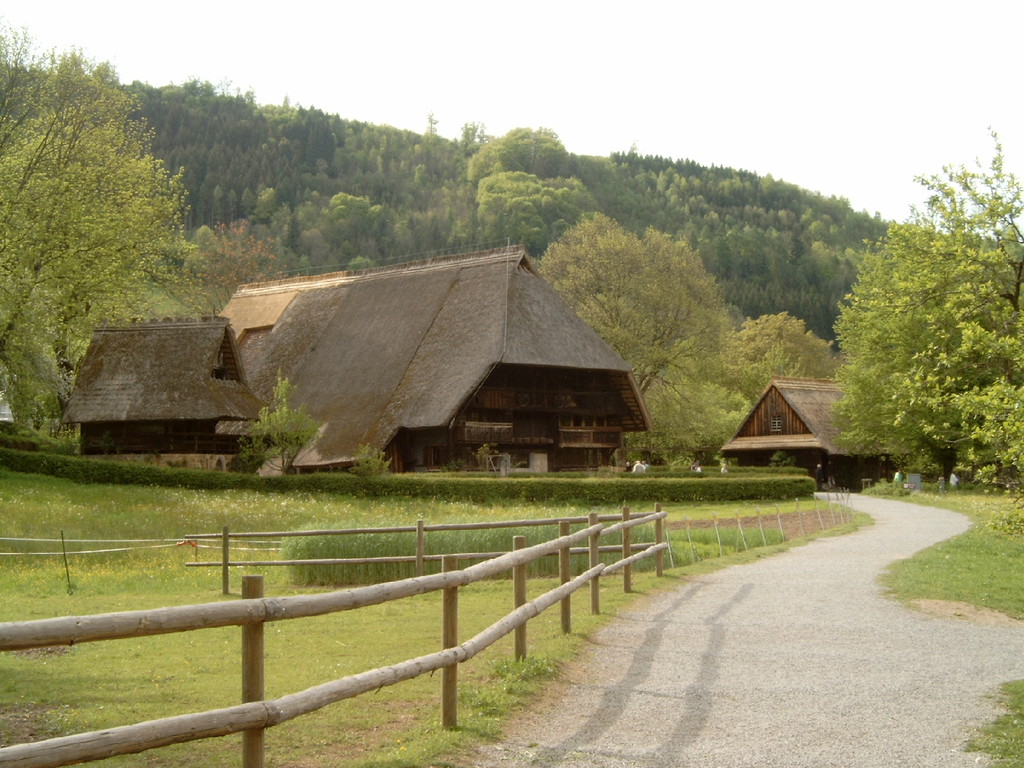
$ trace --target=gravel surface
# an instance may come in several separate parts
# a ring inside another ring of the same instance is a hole
[[[987,623],[915,611],[882,596],[876,579],[889,563],[968,529],[968,519],[950,511],[854,495],[851,505],[873,516],[877,523],[851,535],[822,539],[761,561],[694,578],[677,590],[641,600],[596,634],[588,651],[568,670],[565,682],[537,708],[510,724],[503,742],[481,748],[473,763],[480,768],[514,768],[521,766],[600,768],[768,767],[797,768],[938,768],[989,765],[986,756],[963,751],[967,738],[999,714],[995,697],[1002,682],[1024,678],[1024,622]]]

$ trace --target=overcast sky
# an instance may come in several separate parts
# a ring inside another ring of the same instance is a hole
[[[156,86],[198,79],[253,94],[257,103],[310,106],[351,119],[424,132],[431,112],[443,137],[456,138],[466,122],[481,123],[493,137],[517,127],[552,128],[571,153],[605,156],[635,146],[638,152],[748,170],[849,200],[854,208],[901,221],[926,197],[915,176],[939,173],[945,164],[968,165],[992,159],[990,128],[1000,134],[1009,168],[1024,177],[1024,123],[1017,38],[1024,25],[1024,3],[984,0],[954,4],[943,0],[864,0],[858,3],[787,0],[744,2],[635,1],[615,4],[553,0],[494,3],[443,0],[267,3],[181,0],[171,3],[48,0],[8,3],[0,7],[6,26],[26,29],[41,50],[80,48],[90,59],[114,63],[122,82],[140,80]]]

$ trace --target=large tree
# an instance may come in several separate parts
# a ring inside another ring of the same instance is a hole
[[[38,55],[26,35],[0,28],[0,390],[8,397],[17,419],[27,421],[55,415],[93,326],[102,319],[114,321],[142,313],[153,284],[172,279],[167,260],[182,241],[177,227],[183,207],[182,192],[176,178],[147,153],[149,138],[143,126],[132,118],[133,103],[119,87],[114,72],[107,66],[90,63],[77,53]]]
[[[725,364],[730,388],[740,392],[752,404],[769,383],[773,375],[819,378],[833,378],[839,365],[839,358],[828,341],[821,339],[808,329],[804,320],[782,312],[746,320],[738,331],[730,335],[726,343]]]
[[[206,313],[215,314],[221,311],[240,284],[274,279],[281,276],[275,251],[276,244],[271,240],[260,239],[254,235],[252,226],[243,219],[229,224],[219,224],[212,228],[204,226],[197,231],[193,239],[195,247],[188,260],[187,264],[196,281],[194,294],[189,303]]]
[[[884,245],[866,258],[859,280],[836,325],[847,362],[839,374],[845,393],[838,409],[847,443],[854,448],[925,455],[935,461],[946,475],[958,460],[969,461],[994,473],[1019,474],[1024,454],[1024,329],[1021,323],[1021,293],[1024,286],[1024,235],[1021,230],[1024,196],[1020,182],[1004,168],[1002,149],[997,140],[994,158],[988,168],[947,167],[942,175],[920,179],[931,193],[927,207],[906,223],[891,225]]]
[[[698,255],[688,246],[652,229],[638,237],[604,215],[598,214],[586,218],[549,247],[539,264],[542,273],[582,317],[632,365],[639,386],[650,404],[659,446],[693,452],[720,447],[735,424],[720,414],[738,409],[735,400],[707,385],[721,379],[721,349],[728,327],[728,314],[715,279],[706,271]]]

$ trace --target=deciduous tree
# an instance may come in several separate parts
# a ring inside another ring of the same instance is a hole
[[[650,229],[641,237],[627,231],[606,216],[596,214],[580,223],[549,247],[539,265],[542,273],[583,318],[632,365],[639,387],[648,399],[661,445],[686,450],[705,450],[720,447],[735,425],[723,426],[728,420],[720,415],[735,409],[736,403],[703,385],[721,377],[721,353],[729,318],[715,279],[707,273],[698,255],[687,244],[675,241],[664,234]],[[692,397],[698,391],[702,393],[699,405]],[[691,428],[700,421],[701,429]]]
[[[731,388],[740,392],[751,404],[768,384],[773,375],[819,378],[833,378],[840,362],[830,342],[821,339],[808,329],[804,321],[785,312],[747,319],[738,331],[730,335],[726,345],[725,364]]]
[[[986,466],[990,474],[1018,475],[1024,458],[1024,330],[1020,317],[1024,270],[1024,191],[1018,179],[1005,169],[1001,146],[996,138],[995,156],[988,168],[947,167],[942,175],[920,179],[931,193],[927,207],[906,223],[891,225],[884,246],[868,257],[837,327],[848,362],[839,373],[845,394],[838,411],[844,426],[844,437],[852,446],[923,453],[934,459],[947,475],[959,457]]]
[[[35,421],[55,415],[94,325],[102,319],[118,320],[143,313],[153,284],[175,279],[168,258],[180,254],[181,236],[178,228],[184,197],[177,179],[147,153],[148,136],[143,126],[132,118],[133,103],[120,89],[110,67],[90,63],[77,53],[38,55],[27,36],[0,28],[0,389],[6,392],[18,421]]]
[[[237,221],[230,224],[217,225],[213,228],[201,227],[194,237],[195,249],[188,261],[198,283],[195,299],[204,311],[215,314],[223,308],[239,284],[272,279],[280,275],[273,241],[262,239],[253,234],[251,226],[245,221]]]
[[[260,411],[257,420],[250,425],[249,434],[242,442],[242,454],[247,463],[258,466],[267,465],[272,472],[289,473],[299,452],[316,434],[320,425],[308,412],[304,405],[297,408],[290,405],[295,386],[279,374],[271,403]]]

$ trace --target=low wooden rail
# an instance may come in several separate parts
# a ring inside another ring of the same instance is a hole
[[[442,573],[322,594],[272,598],[262,597],[262,576],[245,576],[241,601],[0,624],[0,652],[156,635],[238,625],[243,631],[243,703],[237,706],[182,715],[0,749],[0,766],[11,768],[51,768],[140,752],[169,745],[243,732],[243,768],[263,768],[263,730],[343,700],[442,668],[441,722],[445,728],[457,725],[457,667],[511,632],[517,632],[516,656],[526,656],[525,628],[528,621],[556,603],[562,603],[562,631],[571,631],[567,620],[570,595],[588,583],[591,587],[591,610],[599,612],[599,577],[611,569],[628,569],[637,557],[661,556],[668,545],[663,538],[664,511],[617,523],[623,530],[644,522],[655,522],[660,541],[637,555],[629,555],[609,566],[598,562],[598,539],[607,529],[591,514],[588,527],[569,535],[564,524],[558,538],[529,547],[519,540],[512,551],[458,571],[455,556],[447,556]],[[442,589],[443,646],[440,651],[346,677],[275,699],[263,700],[263,628],[266,622],[305,618],[374,605]],[[458,644],[458,589],[511,569],[514,573],[515,609],[475,636]],[[560,562],[559,586],[530,601],[525,601],[525,565],[535,559],[558,553]],[[590,561],[588,569],[573,578],[568,571],[568,550],[587,539]]]
[[[552,526],[564,524],[592,524],[591,516],[427,525],[421,518],[416,525],[405,526],[265,532],[233,532],[226,526],[218,533],[191,534],[184,537],[186,541],[220,541],[221,560],[187,562],[188,567],[220,567],[223,594],[230,594],[230,568],[235,567],[259,567],[378,564],[383,563],[414,563],[417,576],[425,574],[425,562],[441,562],[446,554],[426,555],[426,535],[431,532],[514,528],[519,529],[538,526]],[[282,560],[253,559],[231,560],[231,540],[265,540],[303,537],[387,534],[392,533],[416,533],[415,554],[356,558],[321,558]],[[617,524],[603,529],[602,537],[622,530],[625,540],[623,545],[607,545],[599,548],[602,553],[623,552],[623,558],[648,549],[664,540],[664,516],[658,503],[653,514],[638,518],[638,522],[624,525],[630,518],[630,507],[624,506],[619,514],[598,515],[596,521],[602,523],[616,521]],[[662,526],[655,542],[633,543],[629,532],[632,525],[655,522]],[[500,556],[503,552],[456,552],[461,560],[485,560]],[[570,549],[570,555],[589,555],[589,547]],[[656,562],[661,576],[663,553]]]

